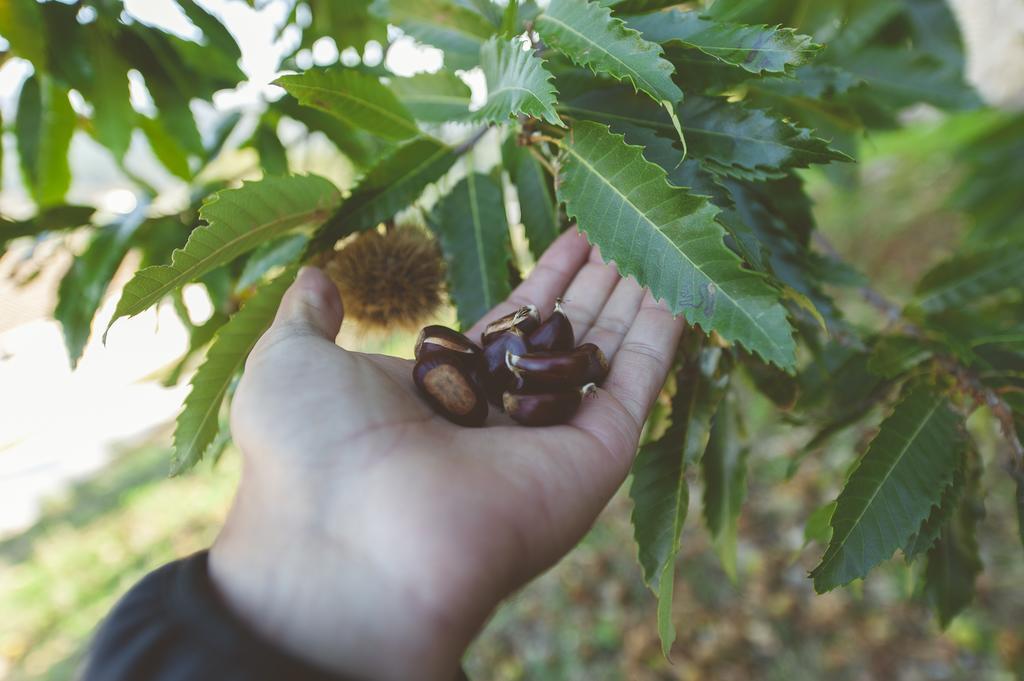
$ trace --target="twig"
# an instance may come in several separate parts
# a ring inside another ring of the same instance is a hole
[[[540,163],[541,163],[551,176],[557,178],[558,174],[554,167],[551,165],[550,161],[543,156],[536,147],[528,146],[527,149],[535,158]]]
[[[454,149],[454,152],[457,156],[461,156],[473,148],[484,136],[490,129],[490,125],[485,125],[480,128],[468,139]]]

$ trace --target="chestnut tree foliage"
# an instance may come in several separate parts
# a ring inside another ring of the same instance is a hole
[[[240,114],[224,114],[217,128],[201,135],[191,106],[243,81],[239,47],[221,22],[192,0],[176,0],[203,38],[189,41],[132,19],[116,0],[8,0],[0,5],[0,32],[10,46],[3,57],[31,61],[12,125],[23,180],[39,209],[34,219],[4,222],[0,240],[42,239],[75,229],[89,236],[61,283],[56,311],[73,364],[80,357],[110,279],[130,251],[141,255],[141,267],[119,297],[114,321],[170,299],[192,332],[189,356],[204,353],[175,432],[175,474],[219,453],[228,439],[222,420],[237,374],[300,264],[333,246],[340,239],[411,213],[435,231],[449,264],[449,292],[461,324],[468,326],[506,295],[522,266],[510,245],[508,204],[513,200],[534,258],[564,229],[580,229],[623,274],[634,277],[692,326],[637,457],[631,480],[632,517],[644,579],[658,598],[658,624],[666,653],[675,636],[671,614],[675,561],[689,504],[689,479],[702,480],[703,518],[728,574],[736,574],[737,521],[745,499],[748,452],[739,399],[756,390],[775,403],[780,418],[818,432],[792,456],[792,466],[827,449],[835,433],[877,424],[877,434],[854,459],[836,500],[811,515],[808,530],[828,546],[810,577],[819,593],[859,580],[898,551],[922,570],[922,591],[945,624],[969,602],[981,564],[974,532],[983,511],[979,447],[967,433],[966,418],[982,409],[999,430],[998,461],[1015,480],[1017,498],[989,502],[1013,504],[1024,528],[1024,454],[1017,434],[1024,423],[1024,117],[997,113],[955,142],[964,173],[953,202],[970,220],[953,254],[923,275],[906,305],[890,304],[819,239],[800,172],[817,164],[836,183],[851,183],[864,133],[901,125],[901,111],[918,104],[953,113],[983,106],[963,77],[964,56],[956,23],[943,0],[727,0],[688,4],[661,0],[373,0],[296,2],[289,21],[302,29],[297,51],[330,36],[342,50],[407,35],[444,53],[444,69],[405,78],[364,62],[299,70],[289,58],[277,83],[284,91],[240,137]],[[93,222],[92,207],[66,204],[69,144],[76,129],[85,132],[121,163],[137,130],[165,168],[191,185],[191,204],[176,214],[153,209],[155,190],[137,181],[138,209],[109,223]],[[317,176],[289,174],[288,156],[276,130],[286,117],[326,136],[359,172],[354,186],[340,188]],[[240,184],[206,171],[216,158],[241,146],[258,153],[263,178]],[[829,293],[859,288],[885,319],[875,326],[850,322]],[[192,281],[205,285],[217,310],[207,322],[194,326],[182,304],[181,289]],[[500,161],[484,173],[466,161],[474,144],[500,139]],[[154,107],[140,114],[129,100],[129,70],[143,78]],[[476,102],[456,70],[479,70],[487,90]]]

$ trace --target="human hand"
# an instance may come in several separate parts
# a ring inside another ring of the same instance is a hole
[[[297,656],[326,669],[356,679],[452,681],[463,652],[500,600],[562,558],[584,535],[628,473],[646,416],[666,377],[683,325],[630,279],[622,279],[576,231],[561,235],[514,293],[467,334],[476,340],[485,323],[529,302],[548,314],[556,297],[565,297],[577,340],[598,344],[610,360],[611,370],[596,399],[587,399],[569,424],[544,428],[519,427],[494,409],[485,428],[456,427],[433,412],[415,390],[410,360],[343,350],[334,343],[344,313],[334,285],[317,269],[305,269],[284,297],[273,325],[254,348],[232,405],[232,433],[245,458],[242,479],[229,519],[210,553],[211,576],[230,606],[255,630]]]

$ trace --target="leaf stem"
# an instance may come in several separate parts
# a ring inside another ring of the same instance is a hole
[[[472,149],[485,135],[490,129],[490,125],[485,125],[476,130],[473,135],[454,149],[454,153],[458,156],[463,155]]]
[[[558,177],[558,173],[551,164],[536,147],[528,146],[527,149],[548,172],[553,177]]]

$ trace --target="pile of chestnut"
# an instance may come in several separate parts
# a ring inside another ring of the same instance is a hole
[[[591,342],[576,347],[572,326],[559,299],[551,316],[542,322],[536,306],[525,306],[489,324],[482,334],[482,348],[461,333],[440,325],[427,326],[420,333],[415,349],[414,382],[434,410],[457,425],[478,427],[485,423],[491,403],[521,424],[529,426],[555,425],[569,420],[578,409],[584,396],[594,394],[597,386],[608,373],[608,362],[601,350]]]

